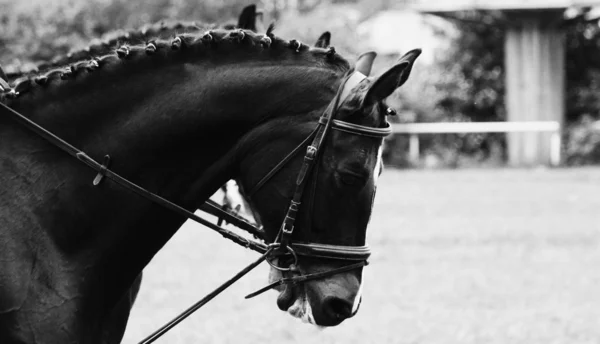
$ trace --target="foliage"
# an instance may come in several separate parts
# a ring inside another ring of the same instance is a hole
[[[566,130],[564,151],[567,160],[567,164],[576,166],[593,164],[594,163],[600,163],[600,131],[592,129],[594,122],[591,116],[587,115],[584,115],[577,121],[569,125]]]
[[[572,15],[574,16],[565,22],[565,26],[567,30],[566,34],[567,50],[566,62],[567,86],[567,118],[568,122],[578,121],[582,116],[589,116],[596,119],[600,119],[600,25],[598,18],[591,20],[587,17],[589,9],[584,9]]]
[[[117,29],[136,28],[148,23],[169,19],[196,21],[206,23],[216,23],[235,22],[243,7],[251,3],[246,0],[221,0],[191,1],[169,0],[140,1],[118,0],[61,0],[53,2],[50,7],[45,0],[35,0],[0,4],[0,60],[2,64],[17,63],[24,63],[50,60],[56,56],[68,53],[71,49],[78,49],[86,46],[92,38],[99,37],[103,34]]]
[[[439,35],[451,41],[449,48],[433,65],[411,77],[412,86],[398,94],[404,109],[410,109],[416,113],[416,121],[422,122],[443,121],[506,121],[506,111],[504,105],[504,44],[505,20],[499,12],[473,11],[447,17],[459,33],[451,36],[440,30]],[[567,164],[600,163],[598,155],[599,144],[589,126],[593,119],[600,119],[600,28],[598,19],[589,20],[588,10],[584,9],[571,15],[564,25],[567,45],[566,60],[566,92],[565,151]],[[505,157],[505,139],[503,135],[491,134],[470,134],[466,135],[439,135],[423,138],[420,143],[426,156],[434,156],[445,166],[458,166],[467,161],[471,163],[491,159],[491,164],[499,164]],[[401,149],[406,146],[406,139],[399,138],[390,149]],[[404,158],[390,162],[395,165],[405,166],[409,163]]]

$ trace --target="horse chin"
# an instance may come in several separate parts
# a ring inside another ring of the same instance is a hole
[[[279,291],[279,295],[277,299],[277,304],[279,308],[296,318],[300,319],[302,322],[321,327],[317,325],[313,315],[312,309],[309,298],[303,285],[282,285],[274,288]],[[269,279],[271,283],[283,277],[281,271],[271,268]]]

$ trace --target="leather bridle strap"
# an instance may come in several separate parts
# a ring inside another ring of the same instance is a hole
[[[245,195],[250,200],[254,194],[268,181],[288,163],[292,158],[296,156],[301,149],[316,135],[319,128],[318,125],[311,133],[308,137],[307,137],[293,150],[289,153],[274,167]]]
[[[258,239],[265,240],[265,235],[264,231],[259,228],[251,223],[246,219],[242,217],[225,210],[215,202],[209,199],[199,207],[199,209],[220,219],[227,221],[227,223],[231,224],[251,234]]]
[[[370,257],[371,253],[369,246],[349,246],[333,245],[314,243],[299,243],[293,242],[290,246],[298,256],[322,258],[349,261],[357,261],[366,260]]]
[[[391,127],[389,123],[387,123],[386,127],[381,128],[371,127],[364,126],[356,124],[335,119],[332,119],[332,129],[356,135],[363,136],[378,138],[383,138],[387,136],[392,133]],[[327,119],[323,118],[320,118],[319,123],[324,124],[326,123]]]
[[[140,344],[148,344],[153,342],[163,335],[179,323],[192,314],[234,283],[256,267],[261,263],[266,260],[272,251],[272,247],[271,247],[255,261],[239,272],[233,277],[214,290],[214,291],[207,295],[169,322],[164,325],[160,328],[138,343]]]
[[[318,155],[320,146],[324,141],[327,131],[330,126],[330,122],[324,125],[319,123],[316,133],[312,142],[307,148],[300,171],[297,177],[295,190],[280,230],[281,235],[280,240],[281,248],[285,249],[289,244],[293,233],[295,220],[301,204],[302,198],[308,178],[314,165]],[[330,112],[327,117],[331,119],[333,111],[329,108]]]
[[[310,274],[299,275],[291,277],[282,278],[252,293],[245,296],[245,299],[250,299],[278,286],[286,284],[290,284],[295,285],[309,281],[314,280],[320,279],[341,273],[351,271],[355,269],[361,268],[369,264],[366,260],[357,263],[348,265],[338,268],[321,272]]]

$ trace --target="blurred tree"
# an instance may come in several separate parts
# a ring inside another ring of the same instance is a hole
[[[238,0],[216,0],[194,1],[172,0],[139,1],[121,0],[56,0],[49,5],[45,0],[31,0],[22,2],[0,3],[0,60],[2,64],[14,63],[18,60],[22,63],[43,60],[50,60],[55,56],[65,54],[71,49],[85,47],[93,37],[98,37],[107,32],[119,29],[140,27],[145,24],[165,19],[196,21],[207,23],[215,23],[236,22],[237,17],[244,6],[253,3],[261,4],[261,1]]]
[[[567,53],[566,59],[567,65],[567,122],[579,121],[583,116],[600,119],[600,22],[598,18],[588,17],[592,8],[584,8],[571,12],[571,16],[565,23],[566,30]]]
[[[457,35],[448,36],[446,32],[439,31],[440,35],[451,41],[450,47],[443,56],[439,56],[435,65],[425,70],[417,71],[411,78],[411,87],[406,88],[397,95],[403,107],[416,111],[418,121],[502,121],[506,119],[504,103],[504,49],[505,19],[500,13],[491,11],[458,12],[446,17],[458,31]],[[564,23],[567,44],[566,61],[566,115],[566,153],[578,152],[577,164],[585,160],[585,152],[592,152],[589,162],[599,162],[597,150],[589,148],[590,142],[597,144],[595,140],[588,140],[585,147],[576,148],[581,140],[581,125],[600,118],[600,23],[598,18],[590,18],[590,8],[584,8],[572,12]],[[488,158],[490,153],[503,151],[497,147],[504,147],[504,136],[496,134],[482,135],[440,135],[422,138],[423,150],[444,151],[441,155],[457,153],[479,157]],[[571,133],[571,128],[576,128],[577,133]],[[587,120],[579,121],[584,115]],[[453,153],[448,152],[449,146]]]

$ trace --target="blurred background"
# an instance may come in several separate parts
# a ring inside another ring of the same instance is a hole
[[[274,292],[245,302],[241,297],[265,283],[267,267],[244,279],[168,335],[164,343],[261,343],[600,343],[600,271],[600,93],[600,1],[582,0],[444,0],[440,1],[394,0],[145,0],[0,0],[0,62],[9,73],[29,70],[38,63],[87,46],[92,40],[118,29],[135,28],[162,20],[181,20],[234,25],[243,7],[254,3],[261,10],[264,27],[275,20],[279,36],[312,44],[324,30],[332,33],[331,45],[351,60],[368,49],[379,53],[373,73],[380,72],[408,50],[419,47],[424,50],[407,84],[388,99],[399,115],[391,118],[395,134],[385,141],[386,170],[381,180],[368,239],[375,253],[365,274],[364,302],[357,316],[338,327],[322,331],[299,323],[276,309]],[[146,276],[128,328],[125,342],[136,342],[245,265],[254,256],[188,222],[146,269]]]
[[[600,164],[600,148],[599,113],[600,45],[599,10],[591,0],[537,1],[522,2],[450,0],[441,1],[413,0],[268,0],[250,2],[246,0],[163,0],[141,1],[117,0],[41,0],[14,1],[0,0],[0,63],[9,71],[29,68],[35,62],[47,60],[87,46],[91,40],[118,29],[138,28],[162,20],[184,20],[205,23],[234,24],[243,7],[253,3],[263,12],[262,19],[266,25],[277,21],[279,35],[311,43],[324,31],[332,32],[332,45],[350,59],[367,50],[374,50],[379,53],[374,72],[380,71],[404,52],[419,46],[425,50],[409,84],[389,100],[400,114],[394,121],[401,123],[528,121],[553,121],[560,126],[560,142],[553,138],[553,127],[514,127],[510,133],[499,127],[397,127],[399,134],[388,140],[385,158],[388,166],[433,168],[516,165],[549,165],[553,155],[560,154],[560,164],[570,166]]]

